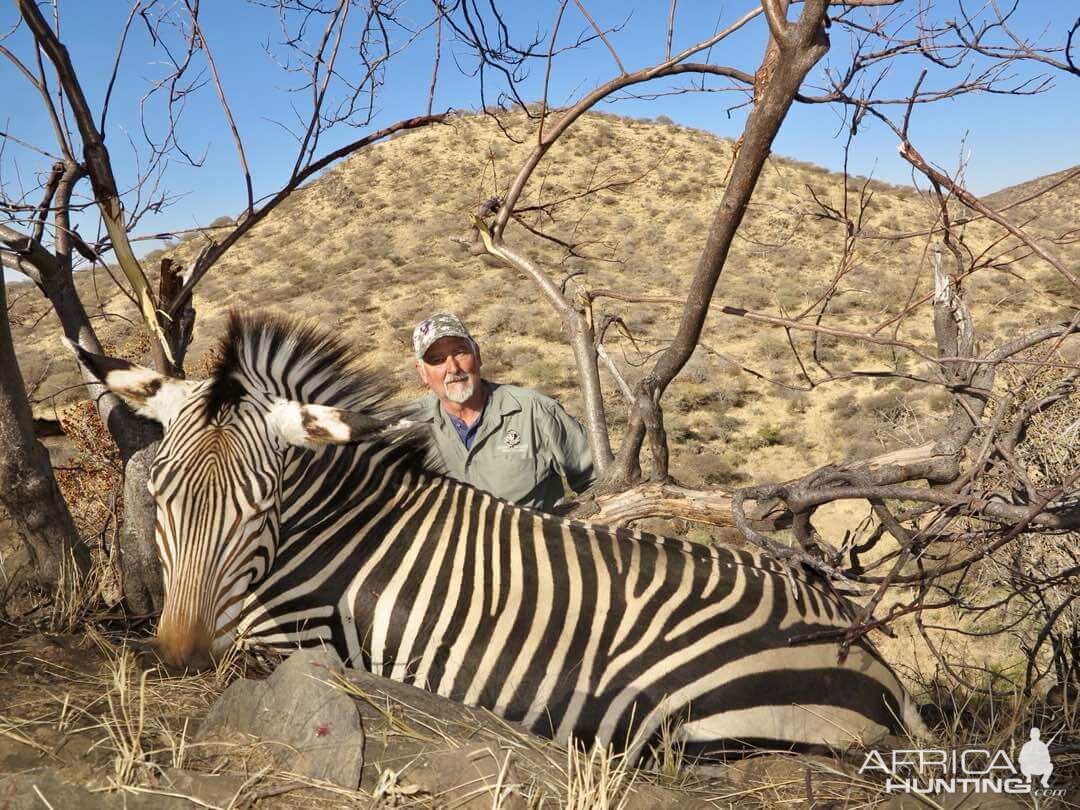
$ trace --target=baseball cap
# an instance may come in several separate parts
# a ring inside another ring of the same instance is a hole
[[[433,343],[444,337],[458,337],[466,339],[475,345],[473,338],[460,320],[455,315],[448,313],[437,313],[419,323],[413,331],[413,346],[416,359],[421,359]]]

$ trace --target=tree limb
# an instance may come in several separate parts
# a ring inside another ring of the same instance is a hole
[[[103,220],[110,237],[115,255],[137,298],[147,328],[155,338],[154,344],[160,367],[173,360],[166,339],[158,323],[157,310],[149,284],[132,250],[128,240],[123,207],[112,172],[110,160],[101,135],[95,126],[94,118],[66,49],[60,42],[33,0],[18,0],[19,10],[41,49],[48,55],[56,70],[65,93],[70,102],[83,141],[86,170],[91,180]]]

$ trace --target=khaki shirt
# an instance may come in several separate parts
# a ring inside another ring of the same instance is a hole
[[[485,381],[489,391],[489,398],[471,448],[467,450],[434,392],[418,400],[418,419],[431,422],[434,441],[448,476],[522,506],[549,512],[564,493],[561,474],[576,493],[585,490],[594,480],[591,454],[584,428],[554,400],[533,390]]]

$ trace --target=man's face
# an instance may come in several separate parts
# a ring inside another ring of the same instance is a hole
[[[416,366],[422,381],[442,400],[458,404],[466,403],[479,388],[481,363],[479,349],[474,347],[468,340],[460,337],[445,337],[439,339],[429,347],[422,360],[417,361]]]

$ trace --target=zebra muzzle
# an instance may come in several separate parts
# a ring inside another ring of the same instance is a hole
[[[173,674],[181,674],[185,672],[197,672],[210,668],[214,663],[211,651],[211,634],[199,627],[187,627],[173,630],[163,624],[156,637],[149,642],[148,646],[160,661],[167,671]]]

